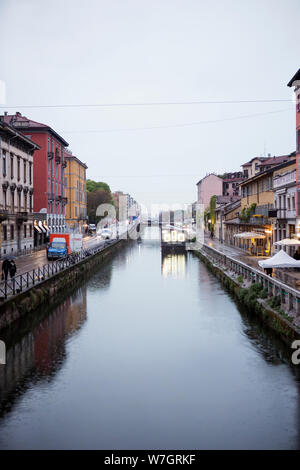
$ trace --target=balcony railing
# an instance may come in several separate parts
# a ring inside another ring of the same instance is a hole
[[[48,152],[48,159],[51,160],[54,158],[54,153],[52,152]]]

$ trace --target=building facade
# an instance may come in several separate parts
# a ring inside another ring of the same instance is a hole
[[[285,172],[281,173],[274,171],[273,182],[275,206],[277,210],[276,214],[276,218],[274,226],[274,242],[287,238],[292,238],[295,236],[296,218],[296,162],[287,168]]]
[[[65,150],[68,144],[65,140],[48,125],[31,120],[17,112],[15,115],[4,115],[4,121],[14,127],[37,144],[39,148],[35,153],[33,172],[33,183],[35,191],[34,204],[34,213],[47,213],[47,228],[52,232],[63,232],[66,230],[65,217],[65,206],[67,202],[66,195],[64,172],[66,167],[65,154]]]
[[[209,207],[211,197],[215,195],[223,195],[223,179],[218,176],[214,174],[208,174],[197,183],[197,200],[198,204],[203,204],[205,209]]]
[[[86,180],[86,173],[87,165],[79,160],[79,159],[70,152],[66,152],[65,157],[66,164],[65,177],[65,184],[67,200],[65,217],[66,215],[66,223],[71,231],[78,231],[82,233],[86,230],[87,220],[87,203]]]
[[[13,127],[0,120],[0,154],[1,158],[0,177],[0,223],[1,231],[0,236],[1,248],[1,256],[10,255],[15,255],[27,252],[34,248],[33,223],[33,208],[34,204],[33,195],[34,191],[33,176],[33,158],[34,152],[39,152],[39,146],[19,132]]]
[[[300,238],[300,165],[299,159],[300,155],[300,68],[289,82],[288,85],[290,87],[294,87],[294,89],[296,100],[296,235]]]

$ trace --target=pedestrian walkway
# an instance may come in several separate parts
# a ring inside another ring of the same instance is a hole
[[[205,236],[205,244],[232,258],[239,260],[251,267],[263,272],[265,271],[259,266],[258,261],[266,259],[268,258],[260,256],[259,257],[248,254],[246,251],[234,246],[228,245],[219,241],[219,240],[210,238]],[[300,290],[300,271],[293,268],[291,269],[273,269],[273,277],[296,289]]]
[[[26,273],[27,272],[40,267],[49,263],[46,252],[46,248],[26,255],[23,255],[16,257],[15,261],[17,268],[17,275]],[[83,238],[83,247],[87,249],[92,248],[100,243],[96,236],[88,236]]]

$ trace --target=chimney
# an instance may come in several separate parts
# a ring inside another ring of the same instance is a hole
[[[17,117],[18,116],[22,116],[23,115],[19,112],[16,112]]]
[[[7,116],[8,114],[8,112],[6,110],[4,113],[4,116]]]

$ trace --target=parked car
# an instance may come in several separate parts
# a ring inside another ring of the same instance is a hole
[[[52,242],[50,242],[47,248],[47,259],[50,260],[66,257],[68,253],[68,248],[66,240],[61,238],[54,238]]]
[[[101,238],[107,240],[107,239],[111,239],[113,234],[111,230],[107,228],[106,228],[102,230],[101,230],[99,234]]]
[[[89,224],[88,226],[88,230],[91,234],[92,233],[96,232],[96,225],[94,224]]]

